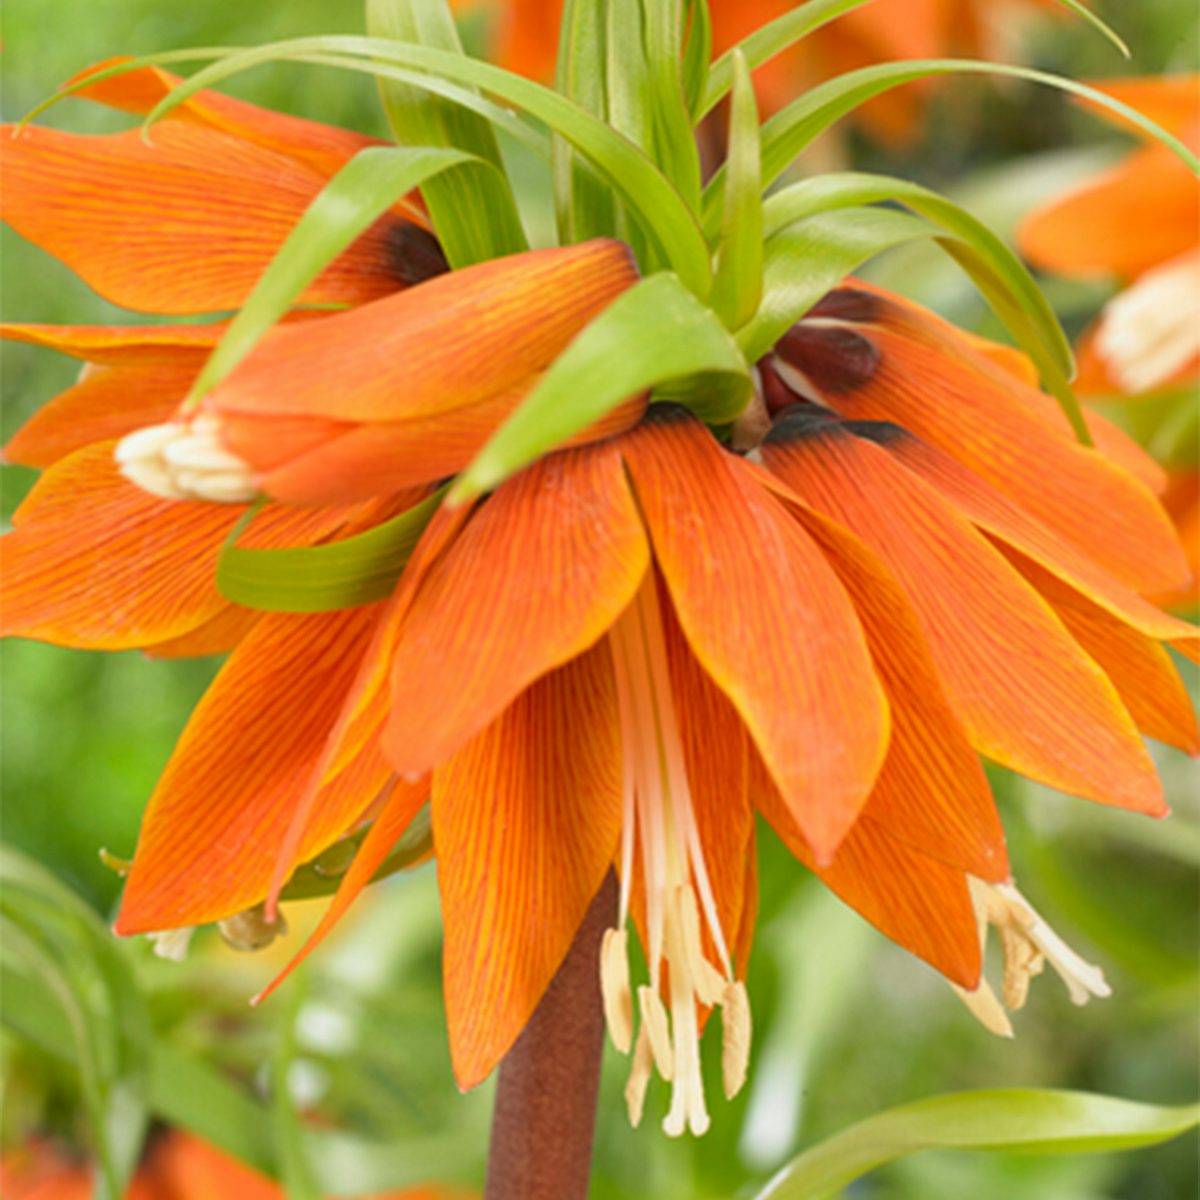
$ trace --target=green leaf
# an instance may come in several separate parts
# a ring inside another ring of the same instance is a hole
[[[687,405],[701,418],[713,424],[725,424],[740,413],[752,387],[747,366],[732,337],[709,308],[699,303],[673,274],[663,273],[638,282],[593,319],[557,358],[518,409],[495,434],[453,486],[446,503],[462,503],[490,489],[638,393],[667,384],[662,396]]]
[[[733,100],[731,105],[728,167],[714,290],[709,302],[728,327],[737,330],[754,316],[762,296],[764,219],[762,203],[758,113],[748,67],[740,53],[735,51]]]
[[[556,82],[559,92],[589,114],[602,120],[607,112],[606,75],[606,25],[604,5],[596,0],[567,0],[562,15]],[[569,141],[556,134],[553,141],[553,174],[556,212],[560,243],[569,244],[616,233],[613,195]]]
[[[937,59],[894,62],[847,72],[812,89],[785,107],[764,124],[762,132],[764,182],[773,182],[813,140],[843,116],[879,94],[915,80],[946,74],[984,74],[1035,82],[1079,96],[1121,116],[1172,150],[1194,171],[1200,171],[1200,159],[1178,139],[1129,106],[1086,85],[1062,77],[1022,67],[968,60]],[[716,212],[722,194],[724,167],[716,173],[704,192],[704,228],[713,228],[718,219]]]
[[[757,29],[724,54],[712,65],[700,101],[692,106],[694,117],[697,122],[715,107],[730,91],[733,85],[733,57],[735,50],[743,55],[751,71],[816,30],[848,12],[875,0],[808,0]]]
[[[692,212],[699,210],[701,186],[701,169],[698,149],[689,107],[686,101],[681,68],[683,49],[681,0],[644,0],[646,7],[645,49],[648,73],[648,90],[647,101],[653,128],[653,156]]]
[[[1000,1150],[1014,1153],[1069,1154],[1110,1151],[1152,1145],[1180,1135],[1200,1125],[1200,1105],[1161,1107],[1088,1093],[1014,1088],[940,1095],[880,1113],[828,1139],[795,1158],[759,1193],[758,1200],[822,1200],[880,1165],[907,1154],[928,1149]]]
[[[699,104],[693,104],[693,111],[697,120],[710,111],[728,92],[732,85],[731,56],[734,50],[740,50],[745,56],[752,70],[829,22],[874,0],[809,0],[759,28],[721,57],[714,66]],[[1127,59],[1131,51],[1114,30],[1077,0],[1056,0],[1083,19],[1114,45]]]
[[[148,1013],[128,966],[114,944],[109,933],[90,908],[39,865],[7,847],[0,847],[0,955],[33,985],[41,988],[47,1004],[67,1022],[66,1044],[73,1048],[79,1065],[82,1094],[100,1168],[97,1195],[105,1200],[119,1200],[138,1162],[146,1129],[149,1050]],[[6,987],[3,996],[6,1022],[11,997]]]
[[[687,9],[688,21],[688,31],[682,64],[685,101],[689,112],[695,114],[707,85],[712,53],[712,33],[711,16],[707,0],[689,0]]]
[[[939,225],[954,236],[939,243],[972,278],[1057,395],[1080,441],[1091,443],[1078,405],[1066,381],[1075,368],[1070,345],[1054,312],[1019,257],[991,230],[955,203],[931,191],[901,179],[855,173],[820,176],[788,187],[768,198],[763,210],[768,234],[813,214],[853,206],[898,201]]]
[[[362,151],[349,161],[312,201],[254,287],[243,308],[236,315],[195,382],[188,402],[193,404],[225,378],[293,304],[306,287],[332,259],[413,188],[443,172],[455,169],[457,173],[490,173],[492,169],[478,159],[457,150],[440,148],[397,148],[373,147]]]
[[[431,89],[444,79],[479,87],[528,112],[575,146],[619,195],[657,245],[659,252],[694,294],[706,296],[711,287],[711,271],[707,246],[693,215],[673,186],[642,152],[595,117],[559,94],[501,68],[434,48],[368,38],[339,35],[278,42],[229,55],[196,73],[166,97],[146,119],[149,125],[197,91],[254,66],[312,55],[342,54],[368,59],[356,69],[373,74],[378,62],[429,72]],[[124,70],[157,63],[156,55],[123,63]]]
[[[937,228],[911,215],[883,208],[854,208],[812,216],[776,233],[766,242],[763,300],[753,320],[737,332],[737,341],[748,361],[754,362],[767,353],[779,338],[823,296],[869,258],[885,250],[914,240],[937,237]]]
[[[292,1069],[297,1059],[296,1026],[306,994],[307,972],[305,963],[293,973],[283,999],[284,1008],[276,1032],[277,1041],[270,1065],[271,1085],[271,1115],[280,1174],[289,1200],[322,1200],[323,1192],[318,1186],[300,1118],[292,1094]]]
[[[216,573],[216,587],[228,600],[249,608],[293,613],[329,611],[369,604],[389,597],[423,531],[441,503],[444,488],[413,507],[363,533],[313,547],[264,550],[238,548],[237,541],[259,509],[253,507],[234,528],[219,558]]]
[[[380,94],[393,131],[401,145],[450,147],[470,154],[495,168],[492,172],[431,176],[421,189],[440,242],[452,267],[458,268],[528,249],[494,132],[485,119],[449,99],[414,85],[379,79]],[[455,24],[445,0],[366,0],[367,32],[378,37],[430,46],[461,55],[462,49]]]

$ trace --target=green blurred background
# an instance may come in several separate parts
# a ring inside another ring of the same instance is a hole
[[[623,1116],[624,1059],[606,1061],[594,1196],[727,1197],[763,1180],[797,1148],[885,1107],[943,1090],[1011,1085],[1079,1087],[1160,1103],[1188,1102],[1196,1093],[1200,819],[1195,766],[1176,754],[1161,757],[1176,815],[1164,825],[1065,799],[997,774],[996,781],[1021,886],[1061,933],[1106,969],[1116,995],[1074,1010],[1055,979],[1038,984],[1009,1044],[983,1033],[936,975],[883,940],[814,884],[764,830],[761,925],[750,976],[757,1029],[750,1085],[734,1104],[713,1099],[714,1129],[701,1141],[668,1142],[655,1127],[663,1096],[652,1093],[644,1128],[631,1132]],[[302,1099],[364,1134],[399,1144],[450,1131],[445,1177],[479,1182],[489,1089],[461,1098],[453,1088],[440,1005],[436,892],[432,867],[376,889],[336,948],[320,956],[292,999],[249,1013],[243,1000],[271,977],[279,963],[202,952],[180,968],[132,950],[159,1028],[254,1083],[263,1054],[285,1018],[300,1032],[294,1087]],[[156,663],[136,654],[92,655],[12,642],[3,649],[3,838],[45,864],[105,915],[111,911],[120,882],[98,860],[98,847],[130,855],[142,806],[215,662]],[[194,45],[236,45],[319,32],[361,32],[359,6],[335,0],[291,0],[287,5],[220,0],[192,5],[141,0],[9,0],[3,15],[4,68],[0,91],[6,121],[21,115],[71,73],[104,56]],[[866,169],[888,169],[978,200],[983,215],[1009,228],[1023,205],[1123,141],[1046,90],[964,81],[943,89],[921,146],[898,162],[855,134],[837,151]],[[920,1200],[928,1197],[1171,1200],[1197,1194],[1196,1139],[1185,1138],[1148,1152],[1062,1159],[927,1153],[880,1171],[854,1188],[855,1196]],[[1196,67],[1197,15],[1193,0],[1097,4],[1136,48],[1129,66],[1085,28],[1059,22],[1027,31],[1021,60],[1081,77]],[[131,319],[92,295],[70,272],[5,229],[1,243],[4,319],[68,323]],[[383,135],[370,80],[310,68],[268,68],[236,80],[230,90],[263,104]],[[0,1042],[7,1081],[2,1132],[11,1140],[48,1111],[61,1132],[79,1134],[70,1076],[11,1039]],[[72,381],[77,364],[47,352],[9,344],[3,354],[5,440],[36,406]],[[881,263],[875,274],[968,323],[985,319],[966,288],[929,253]],[[1096,309],[1104,289],[1055,283],[1051,293],[1076,328]],[[45,119],[84,131],[123,127],[127,119],[68,104]],[[20,501],[33,473],[10,467],[4,477],[4,513]]]

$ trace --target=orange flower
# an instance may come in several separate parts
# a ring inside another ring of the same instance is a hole
[[[1009,0],[1000,4],[978,0],[882,0],[838,18],[762,66],[754,75],[760,104],[769,113],[797,97],[804,88],[843,72],[896,59],[932,58],[951,53],[993,53],[1016,13],[1034,6],[1051,13],[1058,7],[1052,0]],[[510,69],[544,81],[553,78],[562,0],[454,0],[453,7],[466,11],[484,8],[493,16],[492,55]],[[918,82],[873,101],[861,109],[861,118],[874,135],[884,140],[912,141],[917,135],[929,86]],[[715,0],[710,4],[714,54],[721,54],[765,24],[796,6],[789,0]]]
[[[1031,213],[1018,231],[1021,249],[1036,265],[1062,274],[1114,276],[1123,286],[1080,341],[1078,391],[1101,399],[1178,388],[1184,393],[1180,404],[1194,405],[1200,366],[1200,179],[1168,149],[1153,141],[1130,154],[1118,164]],[[1101,90],[1141,111],[1194,149],[1200,151],[1200,75],[1129,79],[1104,85]],[[1160,591],[1157,599],[1166,604],[1200,603],[1200,519],[1194,462],[1177,465],[1166,502],[1189,555],[1193,575],[1189,587]]]
[[[23,235],[61,259],[104,297],[121,306],[153,313],[205,313],[240,306],[302,212],[341,166],[375,139],[262,108],[206,90],[173,110],[146,141],[138,129],[107,136],[85,136],[42,127],[0,127],[0,167],[5,179],[0,215]],[[376,299],[444,271],[447,266],[418,206],[406,201],[381,218],[312,283],[300,299],[308,304],[354,304]],[[151,67],[102,80],[79,93],[89,100],[136,113],[148,113],[179,79]],[[93,66],[82,78],[122,59]]]

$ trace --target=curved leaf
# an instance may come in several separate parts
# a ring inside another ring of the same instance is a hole
[[[588,324],[559,356],[512,416],[501,426],[453,486],[446,503],[460,504],[482,494],[638,393],[670,383],[669,399],[686,405],[709,424],[727,424],[741,411],[752,387],[748,368],[733,339],[710,308],[700,304],[672,273],[662,273],[643,280],[624,293]]]
[[[408,192],[453,167],[488,173],[493,170],[488,164],[461,151],[445,148],[401,148],[372,147],[361,151],[341,168],[309,205],[265,271],[200,372],[187,402],[192,405],[228,375],[330,261]]]
[[[372,74],[377,61],[430,73],[432,86],[443,80],[479,87],[530,113],[576,147],[619,195],[657,245],[663,257],[692,291],[704,297],[712,285],[708,250],[692,213],[669,181],[637,147],[577,105],[549,89],[500,68],[460,55],[429,47],[370,38],[341,35],[283,41],[228,55],[192,76],[166,97],[146,119],[149,125],[197,91],[256,65],[318,54],[344,54],[368,59],[361,69]],[[148,56],[121,65],[126,70],[157,63],[157,56]]]
[[[218,560],[215,580],[219,591],[230,601],[250,608],[293,613],[330,611],[373,603],[391,596],[399,575],[442,499],[444,488],[413,507],[363,533],[314,547],[261,550],[239,548],[236,542],[258,510],[252,507],[233,530]]]
[[[1019,1153],[1072,1154],[1118,1150],[1150,1145],[1175,1137],[1200,1125],[1200,1105],[1161,1107],[1090,1093],[1012,1088],[935,1096],[874,1115],[801,1154],[776,1175],[759,1195],[757,1200],[822,1200],[880,1165],[907,1154],[928,1149],[1000,1150]]]

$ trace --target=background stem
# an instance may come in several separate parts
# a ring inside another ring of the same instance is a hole
[[[615,923],[618,892],[615,875],[610,871],[591,905],[562,964],[522,1034],[501,1064],[497,1092],[484,1200],[582,1200],[587,1196],[604,1028],[598,972],[600,942],[605,929]]]

